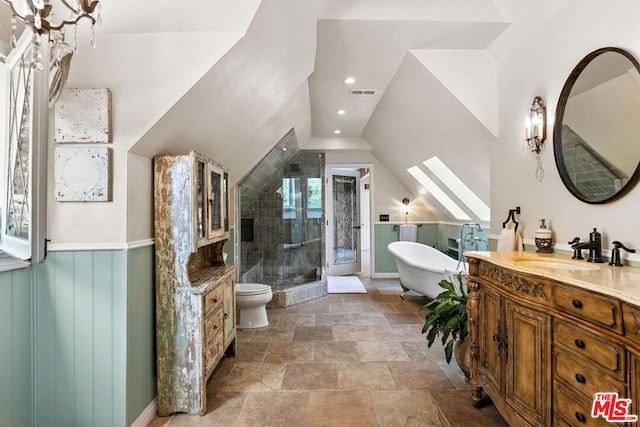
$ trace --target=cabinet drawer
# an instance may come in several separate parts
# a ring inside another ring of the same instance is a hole
[[[223,323],[224,319],[223,310],[219,310],[211,316],[205,320],[204,333],[205,338],[204,343],[206,346],[216,334],[222,330]]]
[[[575,426],[605,426],[610,425],[602,418],[591,418],[592,402],[584,400],[561,386],[556,386],[554,389],[554,425],[566,425],[561,421],[561,417],[565,419]]]
[[[570,353],[559,350],[554,350],[554,380],[561,380],[572,389],[580,394],[587,400],[592,400],[596,392],[610,391],[611,392],[615,391],[622,397],[627,396],[625,384],[613,378],[590,366],[585,362],[575,357]]]
[[[219,334],[213,342],[206,346],[205,355],[205,376],[214,368],[215,364],[218,359],[222,354],[224,349],[224,342],[222,334]]]
[[[555,321],[554,344],[582,356],[621,381],[625,381],[625,353],[623,348],[594,335],[577,327],[562,321]]]
[[[625,332],[625,336],[626,336],[637,342],[640,342],[640,309],[627,304],[623,304],[623,315]]]
[[[575,288],[562,286],[555,286],[553,290],[554,302],[557,307],[566,312],[595,324],[617,332],[622,334],[622,314],[621,303],[606,296],[598,295]]]
[[[218,286],[213,289],[204,295],[204,315],[205,317],[212,313],[216,306],[222,303],[223,299],[223,290],[221,286]]]

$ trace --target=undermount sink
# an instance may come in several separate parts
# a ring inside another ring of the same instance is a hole
[[[535,268],[562,269],[560,270],[580,270],[587,271],[597,269],[598,267],[590,264],[586,265],[581,265],[574,263],[569,262],[565,262],[561,260],[557,260],[530,258],[524,259],[514,259],[516,265],[524,267]]]

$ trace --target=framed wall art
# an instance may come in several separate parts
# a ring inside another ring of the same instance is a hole
[[[57,146],[54,153],[55,197],[57,201],[68,202],[74,201],[97,202],[112,200],[111,190],[112,184],[112,149],[105,147],[71,147]]]

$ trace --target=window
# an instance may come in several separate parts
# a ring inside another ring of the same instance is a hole
[[[307,218],[322,218],[322,178],[307,178]]]
[[[4,61],[0,60],[0,93],[4,95],[0,101],[0,128],[3,132],[0,142],[0,250],[16,258],[38,262],[44,258],[44,245],[46,193],[46,174],[47,112],[48,96],[46,71],[38,71],[31,66],[33,54],[31,44],[32,34],[25,30],[16,47],[12,50]],[[42,63],[48,56],[47,43],[45,37],[41,45]],[[46,62],[43,69],[47,69]]]
[[[296,219],[296,199],[299,194],[300,190],[300,178],[283,178],[282,192],[283,208],[283,219]]]

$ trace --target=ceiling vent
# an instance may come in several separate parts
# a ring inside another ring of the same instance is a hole
[[[349,92],[350,95],[358,95],[371,96],[376,94],[376,90],[374,89],[350,89]]]

